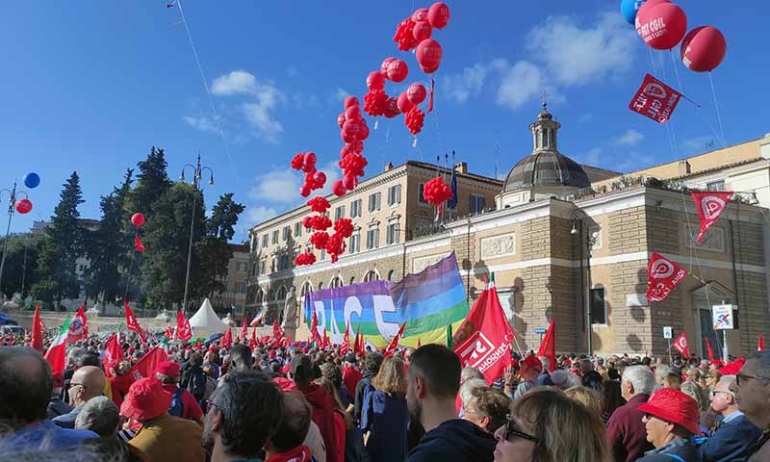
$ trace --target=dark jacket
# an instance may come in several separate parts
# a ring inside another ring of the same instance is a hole
[[[405,397],[390,396],[376,389],[371,394],[371,405],[362,411],[362,419],[368,423],[367,428],[370,432],[366,447],[371,461],[376,462],[403,461],[407,452],[407,430],[409,422],[409,414]]]
[[[751,423],[745,416],[741,414],[725,423],[720,427],[700,446],[699,450],[703,462],[744,462],[750,457],[752,444],[760,438],[762,431]]]
[[[641,394],[634,396],[624,405],[616,409],[606,424],[608,443],[614,462],[634,462],[647,451],[654,448],[646,439],[646,429],[642,421],[644,413],[638,410],[639,406],[647,402],[649,395]]]
[[[376,374],[367,373],[358,382],[355,389],[354,402],[354,420],[357,425],[360,421],[361,417],[361,410],[363,405],[364,391],[374,378]]]
[[[640,459],[636,462],[702,462],[697,449],[689,440],[678,438],[665,446],[646,452],[643,458]]]
[[[332,396],[322,387],[314,383],[312,383],[306,387],[298,387],[312,407],[312,420],[318,427],[324,441],[327,453],[327,457],[332,460],[328,455],[336,450],[335,425],[335,405]]]
[[[443,462],[447,461],[458,462],[492,462],[494,458],[494,453],[496,442],[493,435],[485,431],[476,425],[468,421],[458,419],[454,419],[445,422],[425,434],[419,445],[410,452],[406,460],[408,462]]]

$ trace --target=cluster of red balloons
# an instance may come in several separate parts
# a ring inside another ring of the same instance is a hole
[[[436,72],[439,68],[443,52],[440,43],[431,38],[434,28],[441,29],[448,24],[450,17],[449,7],[444,2],[436,2],[429,8],[419,8],[409,17],[400,22],[392,39],[398,44],[398,49],[402,51],[408,51],[414,48],[417,61],[424,73],[429,74]],[[397,82],[401,82],[406,75],[400,80],[391,79]]]
[[[131,217],[131,222],[134,227],[138,228],[144,225],[146,220],[144,214],[137,212],[138,213],[134,213]]]
[[[313,265],[316,261],[316,257],[309,248],[306,252],[302,252],[295,258],[294,262],[296,266],[306,266]]]
[[[445,183],[442,177],[438,176],[425,183],[423,190],[423,197],[426,202],[432,205],[438,205],[453,198],[453,193],[450,186]]]
[[[311,209],[311,211],[322,214],[327,212],[330,207],[329,201],[325,197],[317,196],[308,201],[307,204]],[[310,216],[305,218],[311,218]]]
[[[304,197],[308,197],[312,191],[320,189],[324,187],[327,179],[325,173],[317,170],[316,166],[317,158],[316,154],[311,152],[300,153],[295,155],[291,162],[291,167],[295,170],[302,170],[305,174],[303,185],[300,186],[300,194]]]
[[[329,217],[322,215],[316,215],[312,216],[308,216],[303,219],[303,225],[307,229],[311,229],[315,231],[324,231],[332,227],[332,223]]]
[[[339,165],[343,173],[343,178],[334,182],[332,186],[332,191],[336,196],[341,197],[357,186],[358,178],[364,176],[364,169],[369,164],[362,154],[364,147],[363,142],[369,137],[369,128],[361,112],[359,99],[353,96],[348,96],[344,102],[344,112],[339,115],[337,120],[341,130],[341,137],[346,144],[341,148]]]
[[[707,72],[713,70],[723,61],[727,47],[725,37],[717,28],[710,26],[699,26],[687,33],[687,17],[683,9],[669,0],[647,0],[638,9],[635,19],[635,25],[637,32],[647,45],[656,50],[668,50],[672,49],[681,42],[680,53],[681,58],[686,67],[696,72]]]
[[[15,202],[14,207],[16,211],[20,214],[27,214],[33,209],[33,203],[29,199],[25,198],[24,199],[20,199]]]
[[[325,231],[316,231],[311,235],[310,239],[310,243],[318,250],[325,249],[328,243],[330,235]]]

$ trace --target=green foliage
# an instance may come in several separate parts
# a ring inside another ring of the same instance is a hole
[[[171,186],[171,182],[166,171],[167,167],[164,150],[160,148],[156,149],[153,145],[147,159],[138,163],[139,172],[137,185],[130,195],[130,209],[134,212],[140,212],[144,214],[149,222],[151,221],[154,214],[154,204]]]
[[[19,292],[24,300],[31,286],[37,282],[39,278],[34,270],[38,258],[42,249],[44,238],[42,235],[10,235],[8,238],[8,245],[6,259],[3,272],[2,287],[2,293],[9,298]],[[4,240],[0,238],[0,249],[5,244]]]

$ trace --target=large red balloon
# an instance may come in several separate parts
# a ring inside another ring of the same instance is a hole
[[[681,41],[685,34],[687,27],[687,18],[685,12],[679,6],[672,3],[665,2],[654,4],[649,6],[645,4],[639,9],[636,20],[637,32],[647,45],[654,49],[661,50],[666,50],[671,49]]]
[[[348,190],[354,190],[357,184],[357,180],[355,176],[351,174],[346,174],[343,178],[342,182],[344,187]]]
[[[407,92],[407,96],[409,100],[412,104],[417,105],[421,103],[426,99],[427,93],[426,88],[422,84],[418,83],[414,83],[409,86]]]
[[[144,225],[145,221],[145,216],[141,213],[134,213],[131,218],[131,221],[134,227],[140,227]]]
[[[408,65],[403,60],[395,59],[389,63],[387,73],[390,80],[397,83],[404,81],[408,75]]]
[[[308,197],[311,193],[311,189],[308,185],[304,184],[303,185],[299,187],[301,188],[299,189],[301,197]]]
[[[412,20],[416,23],[422,21],[427,21],[429,12],[429,8],[420,8],[416,10],[415,10],[411,17]]]
[[[33,206],[32,202],[28,199],[20,199],[15,202],[15,209],[18,213],[23,214],[27,214],[32,210]]]
[[[385,82],[385,78],[381,72],[373,71],[368,76],[366,82],[367,88],[370,90],[380,90],[384,89]]]
[[[449,8],[445,3],[441,2],[435,2],[429,9],[427,18],[433,28],[441,29],[447,25],[450,19],[450,12]]]
[[[332,187],[332,191],[336,196],[340,197],[344,196],[347,192],[347,190],[343,184],[342,180],[337,180],[333,183]]]
[[[344,108],[347,109],[352,106],[358,106],[360,105],[360,101],[354,96],[349,96],[345,98],[344,103]]]
[[[361,119],[361,111],[359,106],[355,105],[348,107],[345,112],[345,120],[357,120]]]
[[[386,118],[392,118],[396,116],[401,113],[398,108],[397,99],[396,97],[392,97],[388,99],[384,114]]]
[[[406,92],[400,94],[397,100],[397,103],[399,111],[405,114],[414,107],[414,104],[409,100]]]
[[[415,52],[416,58],[423,72],[429,74],[438,70],[443,54],[442,46],[435,39],[426,39],[418,44]]]
[[[389,66],[392,61],[396,60],[396,58],[392,57],[387,57],[382,63],[380,68],[380,72],[385,78],[389,78],[388,76],[388,72]]]
[[[423,40],[430,38],[432,34],[432,26],[426,21],[420,21],[415,24],[413,31],[413,37],[418,43]]]
[[[682,60],[686,67],[695,72],[708,72],[719,66],[723,60],[726,52],[727,46],[724,35],[717,29],[711,26],[701,26],[694,29],[687,34],[682,42],[680,51]]]

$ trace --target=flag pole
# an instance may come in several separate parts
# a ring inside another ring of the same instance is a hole
[[[134,258],[136,251],[136,246],[134,246],[132,252],[130,262],[129,271],[127,275],[127,279],[126,286],[124,294],[124,301],[127,300],[127,295],[129,287],[133,265]]]

